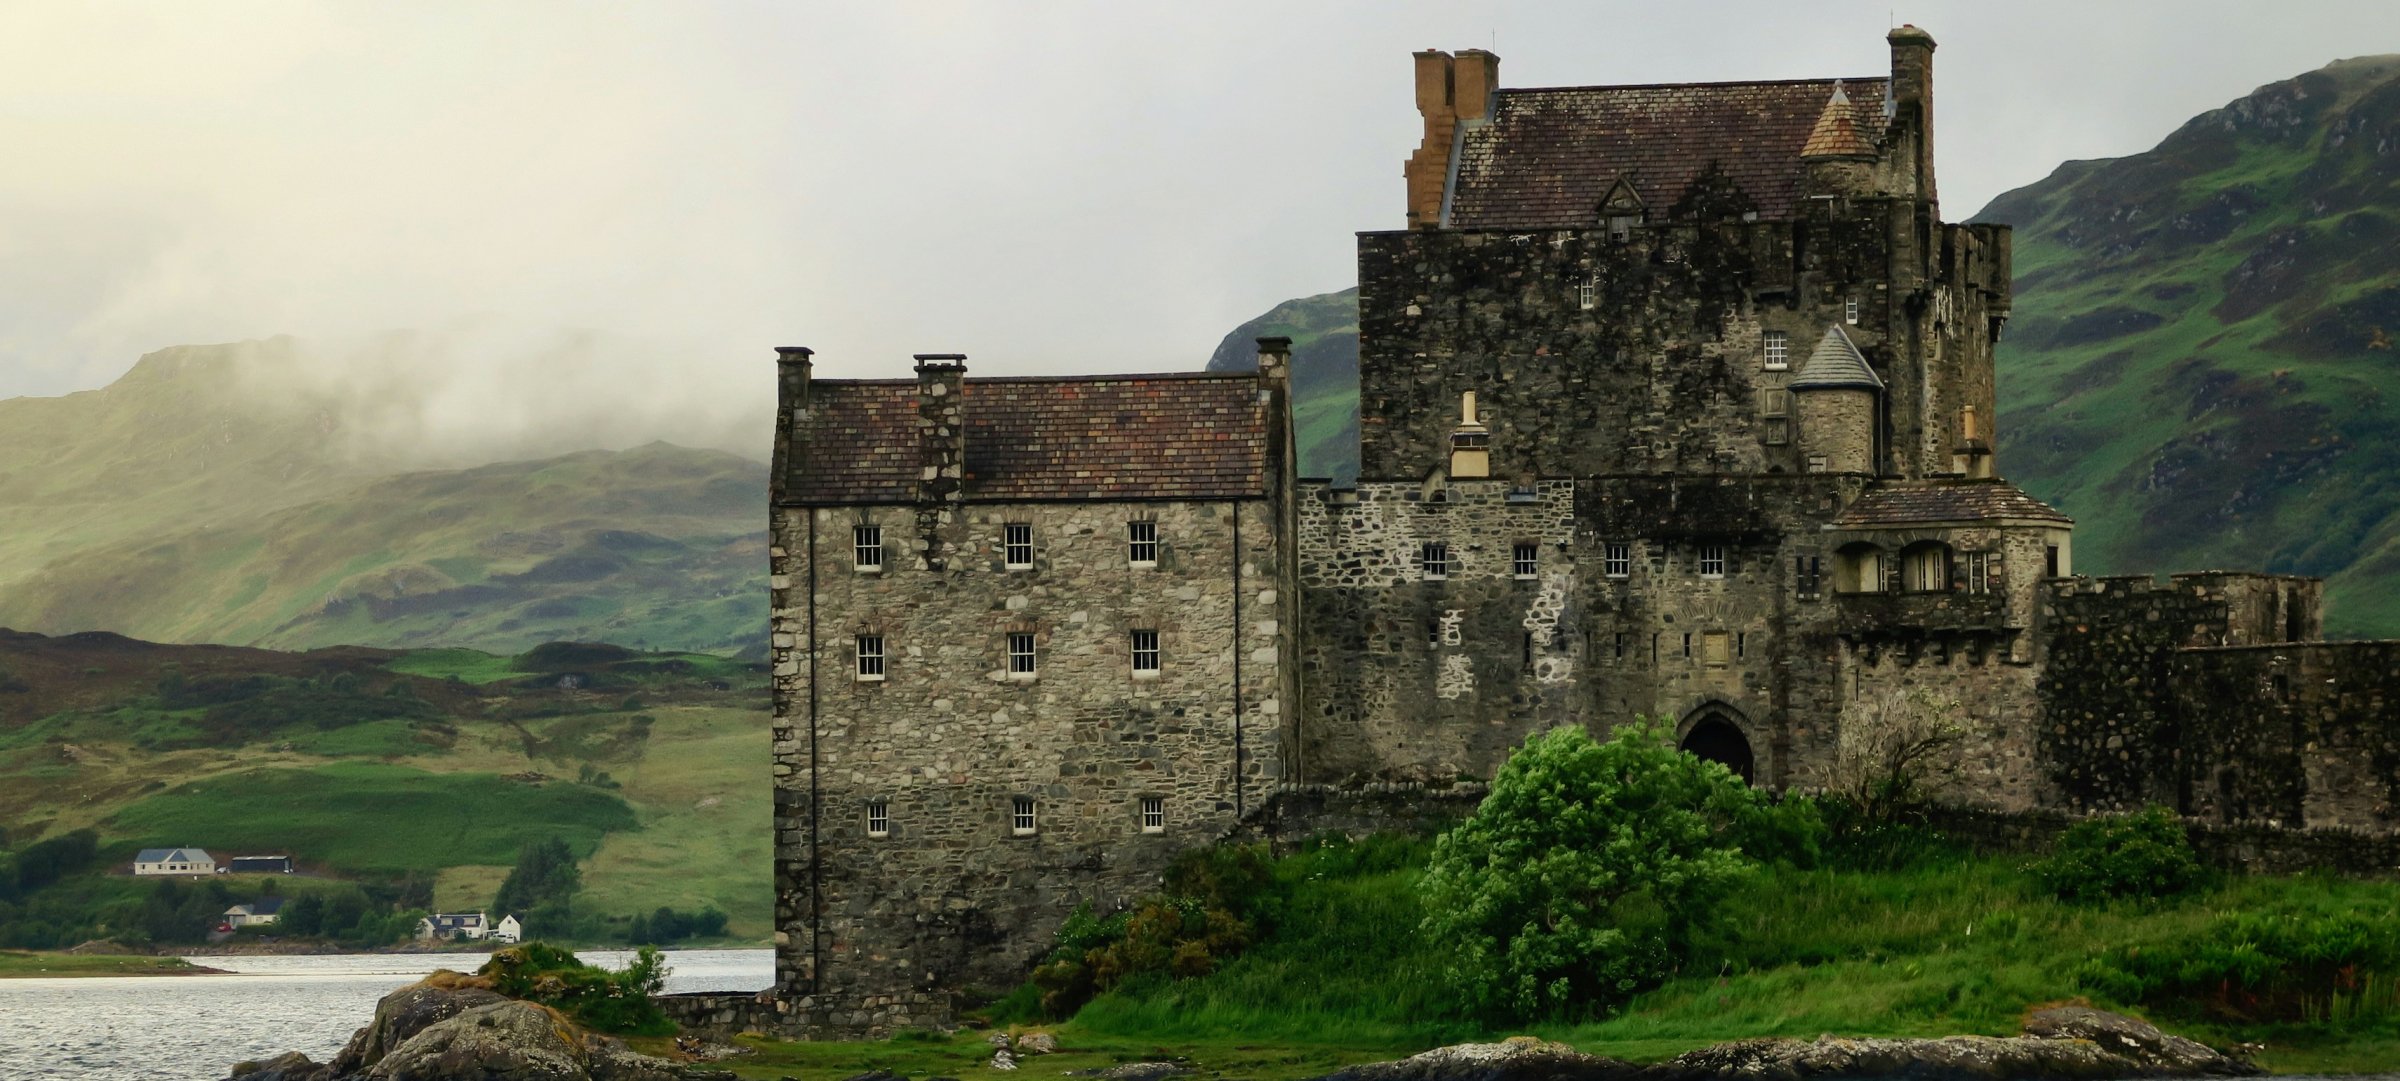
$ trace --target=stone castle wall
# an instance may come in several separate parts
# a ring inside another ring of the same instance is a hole
[[[2291,643],[2178,650],[2168,672],[2173,706],[2180,720],[2179,809],[2195,818],[2222,823],[2257,823],[2400,833],[2400,641]]]

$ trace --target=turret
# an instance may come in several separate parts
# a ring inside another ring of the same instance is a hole
[[[1797,400],[1800,448],[1810,472],[1876,473],[1879,402],[1885,385],[1839,325],[1830,327],[1801,370],[1787,386]]]
[[[1810,194],[1845,195],[1867,195],[1872,189],[1876,148],[1860,133],[1854,106],[1842,85],[1837,82],[1800,153],[1806,168],[1805,187]]]

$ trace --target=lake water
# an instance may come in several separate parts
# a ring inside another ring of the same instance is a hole
[[[233,1063],[298,1050],[324,1063],[371,1017],[378,998],[440,967],[468,969],[482,962],[480,954],[366,954],[354,955],[201,957],[194,962],[235,972],[224,976],[0,979],[0,1081],[73,1078],[94,1081],[208,1081],[225,1077]],[[772,984],[772,950],[670,950],[667,991],[757,991]],[[588,950],[579,956],[607,967],[623,967],[631,954]]]

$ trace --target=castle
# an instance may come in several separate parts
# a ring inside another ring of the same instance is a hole
[[[959,355],[921,354],[909,380],[818,380],[807,348],[782,349],[771,524],[779,1007],[795,1030],[847,1034],[948,1022],[956,993],[1013,985],[1078,902],[1116,903],[1144,891],[1179,850],[1214,843],[1293,793],[1446,785],[1488,777],[1515,744],[1543,728],[1666,718],[1682,746],[1778,790],[1814,786],[1863,726],[1944,701],[1965,733],[1946,800],[2004,811],[2170,805],[2195,818],[2391,832],[2400,822],[2400,643],[2322,643],[2318,581],[2240,572],[2095,580],[2073,575],[2071,520],[2002,479],[1996,460],[1993,349],[2011,310],[2008,227],[1944,223],[1934,185],[1932,37],[1905,26],[1889,34],[1890,71],[1863,78],[1502,90],[1491,52],[1417,53],[1414,83],[1425,139],[1406,162],[1406,229],[1359,235],[1361,472],[1353,486],[1296,477],[1287,341],[1262,339],[1257,373],[969,379]]]

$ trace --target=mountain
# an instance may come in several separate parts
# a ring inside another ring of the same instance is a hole
[[[1999,351],[2002,472],[2077,518],[2077,570],[2093,574],[2232,566],[2329,577],[2329,628],[2345,635],[2400,636],[2400,350],[2400,55],[2350,59],[2270,86],[2191,120],[2148,152],[2123,158],[2065,163],[2045,180],[2001,195],[1975,217],[2015,226],[2016,306]]]
[[[306,357],[288,338],[235,345],[183,347],[152,354],[110,387],[69,396],[0,400],[0,627],[52,633],[103,630],[170,642],[215,642],[282,647],[460,645],[511,652],[550,640],[600,640],[658,648],[735,652],[761,649],[766,605],[756,582],[765,560],[762,512],[765,465],[732,454],[662,444],[460,468],[405,436],[410,405],[404,376],[362,395],[355,387],[312,390],[297,377]]]
[[[1288,301],[1234,329],[1219,343],[1206,368],[1212,372],[1255,371],[1259,336],[1287,336],[1293,341],[1294,422],[1303,475],[1354,479],[1358,468],[1357,287]]]

